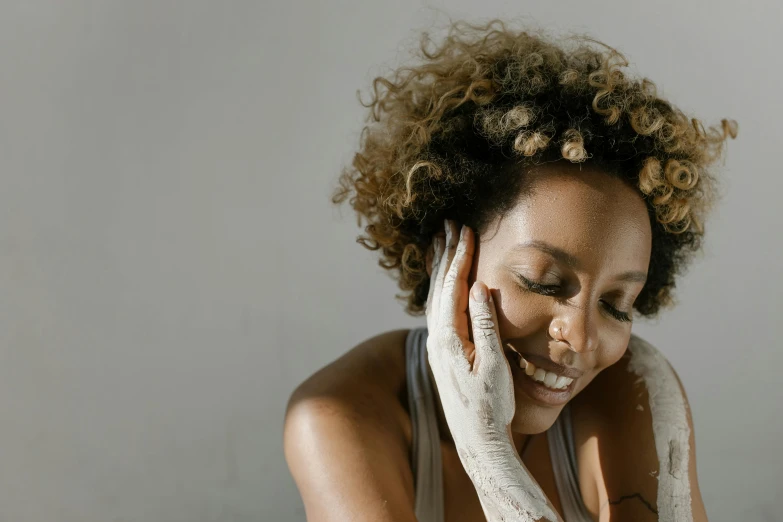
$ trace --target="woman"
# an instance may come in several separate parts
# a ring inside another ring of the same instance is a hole
[[[382,253],[381,265],[397,274],[410,314],[426,312],[427,328],[386,332],[366,341],[308,379],[291,397],[285,425],[285,455],[303,498],[309,521],[356,520],[442,522],[518,520],[707,521],[697,482],[692,420],[679,379],[658,351],[631,333],[633,315],[653,316],[671,301],[675,278],[701,243],[703,218],[713,198],[713,181],[707,169],[720,155],[726,137],[736,137],[736,122],[723,120],[720,128],[707,129],[658,96],[653,82],[628,78],[620,69],[628,63],[618,51],[583,36],[556,43],[545,36],[511,30],[497,19],[482,27],[456,22],[440,45],[422,40],[422,63],[375,80],[370,117],[351,167],[343,173],[335,202],[348,200],[367,225],[361,243]]]

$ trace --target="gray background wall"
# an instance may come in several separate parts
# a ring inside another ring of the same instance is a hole
[[[366,337],[388,329],[418,325],[394,299],[395,285],[375,264],[375,257],[353,242],[358,231],[351,212],[333,209],[328,198],[341,166],[350,160],[365,115],[354,93],[399,61],[420,30],[451,17],[472,19],[524,15],[552,30],[585,30],[624,51],[639,71],[656,81],[664,94],[709,124],[730,116],[740,121],[739,139],[729,143],[723,174],[725,198],[711,220],[706,253],[680,285],[680,308],[635,329],[666,352],[686,385],[694,413],[701,488],[712,521],[781,520],[773,511],[783,492],[780,319],[783,315],[780,152],[782,13],[779,1],[676,1],[421,2],[412,0],[264,2],[0,0],[0,520],[18,522],[69,521],[303,521],[305,513],[282,457],[282,419],[286,399],[298,382]]]

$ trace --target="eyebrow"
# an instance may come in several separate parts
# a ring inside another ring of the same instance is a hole
[[[576,270],[580,270],[581,264],[576,257],[546,242],[539,240],[529,240],[529,241],[515,245],[512,250],[520,250],[528,248],[533,248],[548,254],[558,261]],[[637,271],[629,271],[619,275],[614,279],[622,281],[646,283],[648,275],[648,273]]]

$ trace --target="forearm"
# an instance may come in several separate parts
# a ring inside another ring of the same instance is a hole
[[[544,493],[520,460],[508,434],[486,436],[481,442],[473,442],[458,449],[463,466],[474,484],[488,522],[496,522],[512,520],[526,522],[561,522],[556,511]]]

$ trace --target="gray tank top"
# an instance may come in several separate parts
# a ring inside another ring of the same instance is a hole
[[[433,387],[429,376],[426,350],[427,328],[423,327],[410,330],[406,342],[406,363],[408,398],[412,428],[412,468],[415,484],[415,513],[418,522],[444,522],[443,480],[440,441]],[[567,404],[552,427],[547,432],[553,470],[562,508],[565,522],[592,522],[592,518],[583,503],[579,487],[569,405]]]

